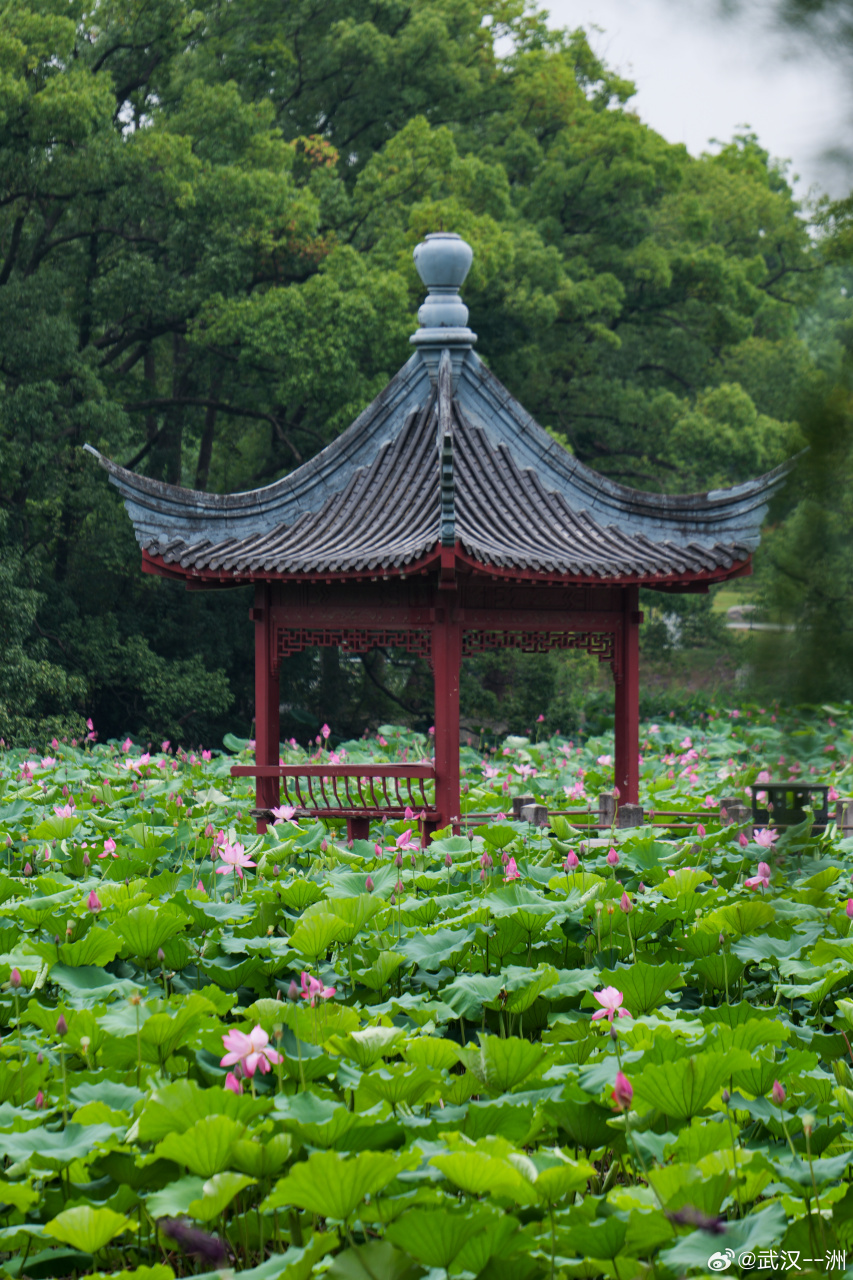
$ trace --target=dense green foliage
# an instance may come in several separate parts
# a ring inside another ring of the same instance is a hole
[[[531,412],[584,460],[633,485],[685,490],[738,481],[771,467],[799,445],[794,402],[813,360],[796,327],[818,265],[784,177],[750,136],[697,160],[648,129],[626,105],[632,89],[594,58],[582,34],[555,33],[524,0],[352,3],[104,0],[94,11],[78,3],[6,1],[0,9],[0,547],[4,562],[0,607],[13,644],[0,652],[0,735],[25,744],[61,717],[72,733],[90,711],[109,732],[146,731],[197,741],[252,718],[245,593],[186,596],[174,585],[142,579],[129,522],[82,442],[156,477],[218,491],[258,486],[302,462],[348,424],[406,358],[421,290],[411,262],[411,247],[431,228],[452,226],[472,241],[476,259],[465,292],[483,356]],[[305,720],[318,687],[329,697],[331,673],[312,655],[289,671],[289,702]],[[362,722],[375,686],[362,669],[340,714],[348,732]],[[421,697],[412,719],[428,715]]]
[[[667,719],[643,727],[642,800],[673,825],[589,833],[589,807],[612,782],[612,740],[509,739],[493,753],[465,750],[465,813],[490,814],[421,848],[416,819],[373,827],[372,839],[348,847],[341,825],[291,816],[255,837],[248,780],[231,781],[227,755],[143,754],[132,744],[55,744],[51,758],[18,750],[0,755],[0,831],[6,847],[0,879],[0,1276],[117,1276],[150,1280],[233,1271],[249,1280],[416,1280],[509,1280],[706,1275],[711,1255],[753,1252],[756,1265],[823,1275],[845,1271],[836,1251],[853,1249],[853,1076],[849,1070],[853,842],[834,827],[740,834],[718,812],[766,767],[779,779],[848,782],[853,742],[851,705],[783,717],[756,707],[710,715],[698,730]],[[386,738],[345,743],[348,760],[367,764],[426,749],[425,739],[388,727]],[[497,813],[523,792],[558,810],[549,833]]]

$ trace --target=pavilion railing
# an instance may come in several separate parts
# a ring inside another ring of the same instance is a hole
[[[438,817],[434,796],[435,767],[430,764],[380,764],[238,765],[230,769],[233,777],[276,778],[281,782],[280,804],[292,807],[298,815],[346,820],[350,837],[366,838],[370,819],[375,818],[395,819],[404,817],[407,809],[419,817],[422,813],[426,823],[434,823]],[[269,810],[256,810],[254,815],[262,820],[272,815]]]

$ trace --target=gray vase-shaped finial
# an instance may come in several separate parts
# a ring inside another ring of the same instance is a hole
[[[436,375],[441,350],[449,348],[453,362],[455,382],[466,349],[472,348],[477,336],[467,327],[469,311],[458,294],[473,260],[473,249],[457,233],[437,232],[428,235],[414,250],[413,255],[416,268],[429,293],[418,312],[419,328],[410,340],[421,351],[434,379]]]

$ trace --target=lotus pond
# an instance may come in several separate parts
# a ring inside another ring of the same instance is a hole
[[[612,784],[612,741],[508,739],[495,749],[465,748],[465,812],[495,815],[420,848],[417,818],[374,828],[371,840],[348,845],[342,828],[288,815],[256,837],[249,782],[229,777],[234,760],[250,761],[249,744],[230,738],[221,754],[91,742],[0,752],[0,1155],[0,1276],[29,1277],[240,1275],[245,1280],[400,1280],[673,1277],[753,1269],[853,1276],[853,999],[853,845],[834,826],[751,833],[720,820],[719,802],[757,779],[826,781],[845,795],[853,756],[853,710],[848,706],[783,714],[755,707],[721,712],[688,727],[669,720],[642,726],[642,802],[682,823],[589,833],[564,815],[543,830],[503,816],[518,793],[579,813]],[[335,745],[349,762],[421,758],[428,740],[388,726],[374,739]],[[309,753],[290,743],[284,758],[307,761]],[[322,737],[311,758],[330,758]]]

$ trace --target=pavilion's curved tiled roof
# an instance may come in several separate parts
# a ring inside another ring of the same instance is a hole
[[[577,579],[630,579],[634,581],[724,576],[755,550],[769,499],[786,476],[785,466],[746,484],[704,494],[672,496],[640,492],[611,482],[563,450],[518,404],[470,348],[453,376],[449,352],[443,355],[437,380],[419,350],[350,428],[313,459],[277,483],[249,493],[213,495],[167,485],[129,471],[98,455],[124,499],[142,549],[180,574],[213,574],[245,580],[273,575],[344,575],[374,571],[403,571],[443,545],[454,544],[479,565]]]

